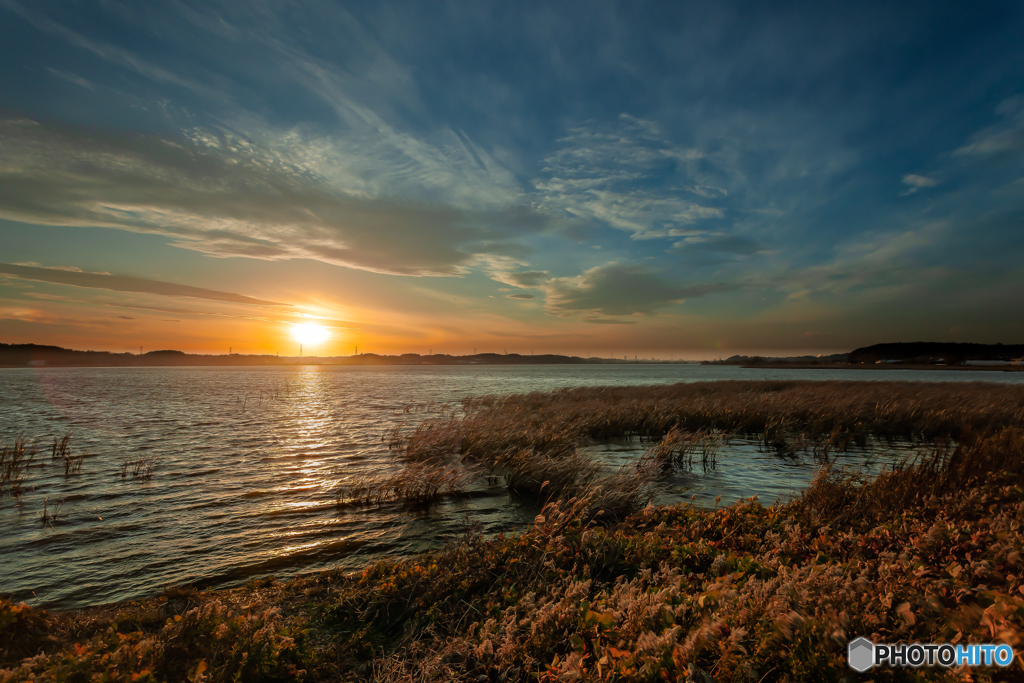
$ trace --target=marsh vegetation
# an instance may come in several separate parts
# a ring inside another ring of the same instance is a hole
[[[392,475],[399,480],[414,478],[421,469],[460,473],[460,482],[466,482],[467,466],[480,475],[504,481],[509,493],[545,500],[587,497],[614,522],[648,503],[653,481],[672,472],[716,469],[720,455],[734,439],[754,439],[762,450],[784,459],[806,454],[825,466],[852,446],[863,448],[872,441],[918,445],[917,457],[934,464],[959,440],[1024,424],[1024,387],[979,384],[925,384],[901,382],[705,382],[649,387],[596,387],[506,396],[488,396],[466,399],[459,410],[450,408],[410,429],[394,428],[384,437],[400,462],[406,462],[407,474]],[[587,445],[606,439],[636,438],[650,446],[632,465],[611,471],[588,452]],[[436,498],[451,492],[443,487],[434,487]],[[602,496],[609,500],[606,507],[599,502]]]
[[[0,600],[3,680],[19,681],[48,676],[57,680],[329,680],[838,681],[850,676],[845,658],[846,642],[860,634],[879,642],[1002,642],[1018,648],[1024,638],[1024,487],[1024,431],[1009,426],[989,435],[962,435],[956,445],[863,482],[825,467],[805,494],[786,504],[767,507],[752,499],[709,510],[685,504],[641,510],[617,525],[588,524],[594,502],[586,496],[551,501],[523,533],[488,540],[471,531],[441,550],[412,558],[379,561],[356,573],[322,572],[283,582],[260,580],[230,591],[167,590],[158,599],[55,615]],[[891,669],[891,680],[1001,681],[1019,669]]]
[[[343,481],[333,493],[345,508],[434,503],[471,494],[480,481],[536,502],[539,515],[518,533],[487,537],[472,529],[440,550],[413,557],[379,559],[355,574],[337,570],[309,574],[284,583],[260,578],[241,588],[213,592],[173,586],[154,599],[65,613],[49,613],[7,600],[0,601],[0,664],[2,680],[356,680],[821,681],[848,677],[844,646],[859,634],[880,642],[1004,642],[1018,648],[1024,638],[1024,487],[1024,388],[968,384],[732,382],[636,388],[603,388],[475,399],[385,437],[399,467],[389,473]],[[753,439],[769,459],[810,458],[821,465],[816,479],[798,497],[767,506],[755,498],[709,508],[686,504],[650,507],[651,486],[662,477],[729,470],[732,444]],[[878,440],[916,444],[913,454],[873,476],[840,467],[839,453]],[[629,460],[612,464],[594,455],[593,444],[615,437],[640,441],[645,447]],[[43,501],[43,526],[63,514],[58,499]],[[25,463],[31,448],[21,439],[3,457]],[[927,670],[932,679],[964,680],[965,670]],[[973,670],[971,680],[998,680],[999,670]],[[893,671],[892,680],[914,680],[919,671]]]

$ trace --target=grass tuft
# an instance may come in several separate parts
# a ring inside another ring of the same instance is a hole
[[[148,481],[152,478],[156,464],[154,458],[144,457],[127,458],[122,462],[121,469],[121,478],[126,479],[129,475],[134,478],[138,478],[144,481]]]
[[[52,507],[49,506],[48,497],[44,499],[44,505],[41,517],[41,522],[44,527],[48,526],[53,529],[53,523],[66,519],[68,515],[61,512],[64,502],[63,495],[55,501]]]
[[[364,478],[351,482],[342,483],[336,491],[338,505],[347,506],[402,502],[410,504],[428,504],[449,496],[462,495],[474,476],[464,467],[440,463],[416,462],[407,465],[396,473]]]
[[[24,435],[19,435],[11,444],[0,444],[0,496],[7,494],[17,498],[23,493],[29,468],[33,462],[37,453],[36,449],[27,443]]]

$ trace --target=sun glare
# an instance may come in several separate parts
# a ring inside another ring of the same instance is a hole
[[[300,324],[293,327],[292,333],[294,338],[300,343],[310,345],[320,343],[329,337],[329,331],[325,327],[313,324]]]

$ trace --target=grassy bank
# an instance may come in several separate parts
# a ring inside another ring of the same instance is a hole
[[[151,600],[57,615],[0,601],[0,680],[250,681],[265,680],[579,680],[810,681],[854,679],[844,660],[847,641],[861,634],[879,642],[1005,642],[1018,649],[1024,636],[1024,533],[1024,431],[1005,427],[980,436],[961,434],[957,445],[863,483],[826,469],[800,498],[786,505],[765,507],[753,499],[710,511],[685,505],[645,509],[616,526],[584,525],[589,500],[562,499],[547,506],[531,528],[515,536],[487,540],[472,534],[440,551],[407,560],[379,562],[354,575],[326,572],[282,582],[263,580],[235,590],[200,592],[176,587]],[[877,680],[1007,680],[1024,676],[1019,660],[1012,670],[875,669]]]

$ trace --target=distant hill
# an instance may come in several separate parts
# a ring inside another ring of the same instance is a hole
[[[160,350],[141,354],[70,350],[61,347],[31,344],[0,344],[0,366],[9,367],[42,366],[106,366],[129,367],[156,366],[235,366],[312,364],[335,365],[476,365],[587,364],[638,362],[613,359],[585,358],[549,354],[531,355],[486,353],[465,356],[404,354],[396,357],[369,353],[355,356],[325,357],[308,356],[298,357],[282,357],[266,355],[244,355],[240,354],[218,355],[190,354],[175,350]]]
[[[913,342],[909,343],[884,343],[856,349],[849,354],[849,361],[852,365],[890,361],[898,361],[910,364],[932,364],[961,365],[968,361],[1008,361],[1024,357],[1024,345],[927,342]]]
[[[176,350],[161,350],[140,354],[99,351],[80,351],[54,346],[31,344],[0,344],[0,366],[125,366],[230,365],[283,364],[284,360],[273,356],[244,356],[236,354],[216,356],[187,354]]]

